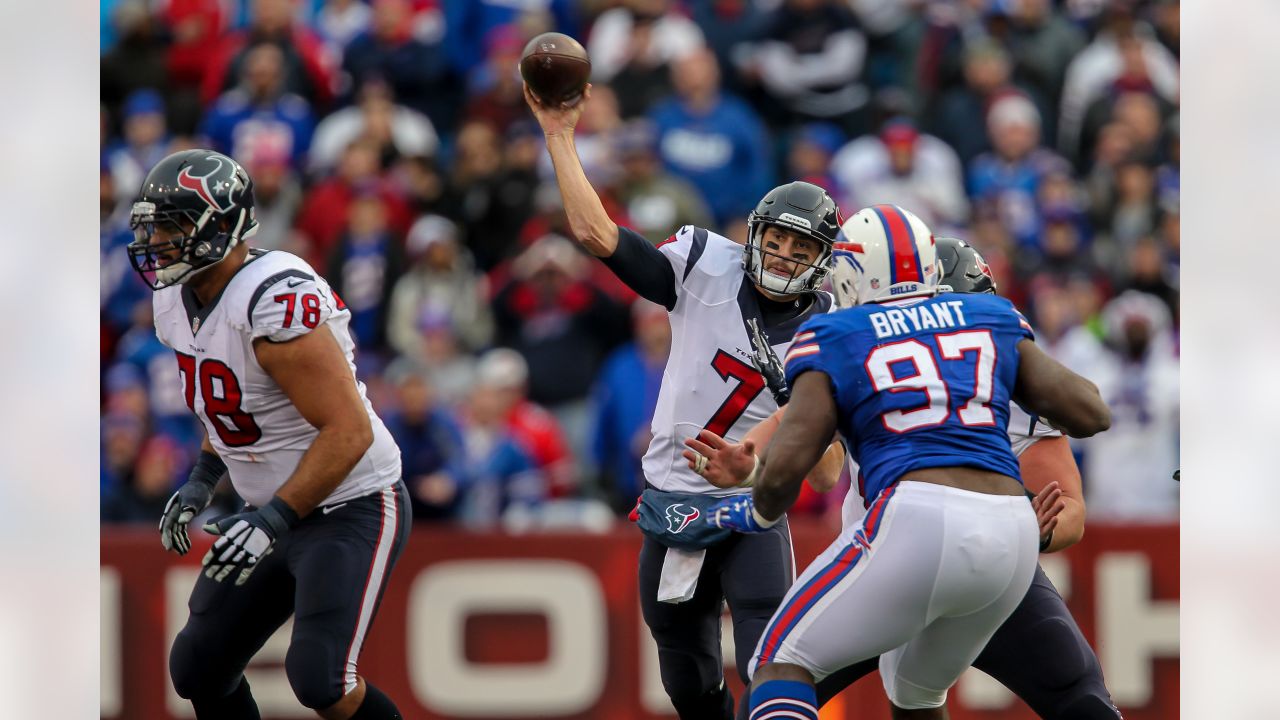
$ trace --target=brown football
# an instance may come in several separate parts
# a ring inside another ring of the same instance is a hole
[[[591,66],[586,50],[577,40],[562,33],[548,32],[535,37],[525,46],[519,66],[522,78],[538,99],[544,103],[554,105],[563,103],[571,106],[580,101],[590,74]]]

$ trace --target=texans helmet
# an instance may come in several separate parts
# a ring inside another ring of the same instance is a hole
[[[945,292],[996,294],[997,287],[989,266],[979,253],[970,245],[961,239],[948,237],[936,237],[938,262],[941,266],[942,277],[940,281],[941,290]]]
[[[831,248],[839,231],[841,220],[837,205],[827,192],[820,187],[802,180],[775,187],[763,197],[748,218],[749,235],[743,258],[744,270],[754,283],[765,290],[781,295],[818,291],[830,269]],[[797,263],[799,272],[793,271],[791,277],[784,278],[765,271],[764,255],[776,255],[762,245],[765,229],[774,226],[811,238],[819,243],[820,253],[811,263],[801,263],[790,257],[782,259]]]
[[[197,149],[173,153],[162,160],[148,173],[132,209],[130,223],[135,239],[127,246],[133,267],[153,290],[180,284],[224,259],[232,248],[255,232],[253,183],[244,168],[231,158],[215,151]],[[152,243],[157,227],[162,227],[174,238],[167,243]]]

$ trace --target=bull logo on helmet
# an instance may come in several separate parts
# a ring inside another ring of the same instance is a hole
[[[668,530],[673,534],[678,534],[701,515],[700,511],[696,508],[692,506],[677,503],[667,506],[665,513],[668,524]]]
[[[223,164],[220,158],[214,155],[209,155],[204,159],[213,161],[217,164],[208,172],[202,175],[193,175],[191,165],[185,166],[177,176],[177,183],[179,187],[197,193],[210,207],[219,212],[228,212],[231,208],[229,195],[216,196],[209,184],[212,178],[219,173]]]

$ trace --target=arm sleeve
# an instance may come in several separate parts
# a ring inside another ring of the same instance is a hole
[[[637,294],[670,310],[674,308],[677,300],[677,271],[683,273],[693,235],[693,226],[685,226],[661,246],[656,247],[640,234],[628,228],[619,226],[619,242],[613,254],[601,259],[612,272]]]
[[[280,272],[264,280],[255,291],[249,304],[248,318],[251,340],[264,337],[273,342],[286,342],[308,333],[345,309],[326,283],[312,274],[301,269],[291,268]]]

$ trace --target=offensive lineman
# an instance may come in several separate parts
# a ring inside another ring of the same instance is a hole
[[[252,250],[245,242],[255,231],[253,181],[232,158],[210,150],[186,150],[167,156],[148,173],[130,218],[136,239],[127,247],[134,267],[153,290],[156,336],[177,355],[186,401],[207,432],[190,479],[170,499],[160,525],[162,546],[183,555],[191,548],[186,524],[209,505],[216,483],[225,472],[248,508],[210,523],[203,529],[220,536],[206,556],[189,602],[190,616],[170,651],[170,672],[176,693],[189,700],[200,720],[260,718],[243,670],[253,655],[292,613],[296,620],[284,666],[297,700],[327,720],[391,720],[403,717],[391,700],[357,673],[357,661],[386,582],[407,537],[411,512],[400,474],[400,451],[365,397],[363,384],[356,380],[346,306],[306,262],[286,252]]]
[[[686,720],[727,720],[734,716],[733,699],[724,682],[720,648],[720,611],[726,600],[732,615],[739,673],[744,681],[751,650],[794,577],[790,537],[785,521],[754,537],[718,532],[697,520],[716,497],[744,492],[716,488],[686,466],[681,457],[682,443],[705,427],[733,440],[778,409],[753,361],[746,322],[756,319],[772,348],[784,353],[802,322],[831,310],[833,298],[820,290],[840,222],[836,204],[821,188],[801,181],[782,185],[766,194],[749,218],[749,240],[746,248],[706,229],[685,226],[657,249],[638,233],[611,222],[584,173],[574,143],[574,128],[591,95],[589,85],[582,101],[572,107],[544,107],[526,87],[524,96],[542,127],[572,231],[577,241],[641,296],[667,308],[672,326],[672,345],[652,424],[652,440],[642,462],[647,488],[637,509],[644,538],[638,564],[642,614],[658,647],[663,686],[680,717]]]
[[[1099,663],[1055,587],[1038,565],[1030,589],[1009,618],[1002,624],[973,663],[1020,696],[1038,716],[1047,720],[1115,720],[1121,716],[1108,693]],[[1033,505],[1039,519],[1041,552],[1055,552],[1076,543],[1084,532],[1084,507],[1078,470],[1063,434],[1011,403],[1008,434],[1028,492],[1036,495]],[[735,486],[747,477],[754,466],[754,447],[765,447],[776,428],[782,410],[750,432],[741,444],[731,445],[705,432],[690,442],[686,457],[693,463],[697,452],[707,458],[705,476],[719,487]],[[959,239],[938,237],[937,246],[943,286],[953,292],[995,294],[996,287],[985,262],[975,250]],[[822,706],[830,697],[878,668],[877,656],[837,671],[818,687],[818,707]],[[842,510],[842,526],[847,530],[861,521],[865,513],[865,502],[855,484],[847,493]],[[854,258],[842,243],[835,244],[833,274],[839,278]],[[855,301],[845,293],[850,284],[835,282],[836,305],[850,308]]]
[[[882,679],[895,718],[945,718],[946,692],[1026,594],[1036,569],[1037,523],[1023,490],[1007,435],[1008,407],[1012,397],[1073,436],[1086,437],[1107,429],[1110,413],[1092,384],[1049,358],[1033,344],[1029,326],[1006,299],[987,295],[939,294],[934,237],[918,232],[908,213],[893,206],[877,206],[859,211],[841,227],[852,261],[848,285],[858,305],[806,323],[786,359],[786,373],[793,397],[765,456],[748,480],[757,480],[752,497],[724,499],[711,515],[712,524],[754,534],[772,526],[796,497],[800,480],[819,458],[837,428],[859,466],[863,494],[871,503],[862,521],[844,532],[797,580],[761,639],[753,661],[752,718],[787,716],[817,720],[815,682],[846,666],[878,655]]]

